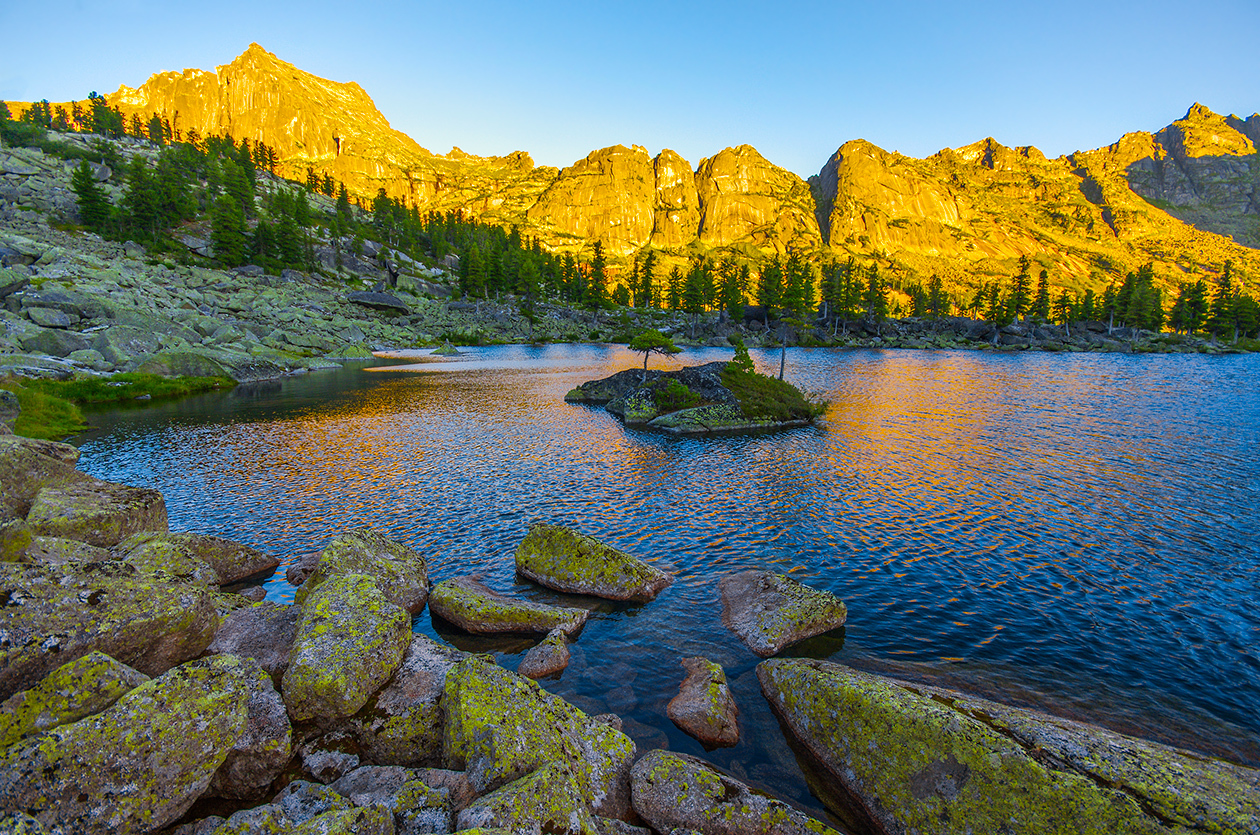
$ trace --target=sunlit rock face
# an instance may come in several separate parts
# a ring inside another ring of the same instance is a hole
[[[704,243],[716,246],[744,243],[779,249],[789,246],[814,249],[822,243],[814,210],[814,202],[808,186],[799,177],[769,162],[750,145],[732,147],[701,161],[696,174],[696,185],[700,206],[699,239]]]
[[[528,219],[553,236],[601,241],[608,254],[623,256],[632,254],[648,243],[654,229],[656,194],[656,178],[652,159],[643,147],[617,145],[590,153],[586,158],[562,170],[554,181],[527,212]]]
[[[656,195],[651,244],[663,248],[674,248],[686,245],[697,237],[700,219],[699,201],[694,173],[689,163],[673,150],[663,149],[654,160]]]

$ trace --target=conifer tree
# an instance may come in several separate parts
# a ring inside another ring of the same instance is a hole
[[[1029,311],[1031,304],[1029,262],[1027,256],[1021,256],[1019,263],[1019,272],[1013,277],[1010,293],[1007,300],[1007,310],[1004,318],[1008,321],[1019,321]]]
[[[87,228],[98,233],[104,233],[110,220],[111,207],[103,189],[96,184],[90,165],[86,160],[82,160],[74,172],[71,179],[72,187],[76,194],[81,219]]]
[[[1051,301],[1048,280],[1048,270],[1042,269],[1039,274],[1035,297],[1032,303],[1031,315],[1043,321],[1049,321],[1051,314]]]
[[[244,216],[240,204],[230,196],[225,194],[217,199],[212,219],[212,229],[211,236],[215,257],[226,266],[237,266],[244,263],[247,246],[247,235]]]

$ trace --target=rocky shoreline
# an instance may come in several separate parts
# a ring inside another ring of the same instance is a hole
[[[298,586],[292,606],[264,601],[257,581],[279,568],[275,558],[218,537],[169,532],[163,498],[156,491],[99,481],[77,470],[74,446],[0,435],[0,832],[207,835],[254,832],[347,833],[552,832],[598,834],[833,832],[831,827],[747,786],[703,759],[663,750],[639,751],[615,714],[588,715],[530,678],[564,673],[569,648],[595,613],[585,608],[547,606],[490,591],[474,577],[431,577],[424,556],[369,529],[344,532],[286,575]],[[1260,771],[1087,725],[938,688],[780,654],[796,642],[844,624],[844,603],[782,575],[754,569],[721,579],[722,621],[758,657],[761,689],[797,753],[812,790],[850,833],[1045,832],[1256,833],[1260,814]],[[519,543],[515,570],[552,589],[650,605],[673,578],[652,564],[561,526],[536,524]],[[678,659],[679,693],[668,706],[669,719],[710,748],[738,742],[739,714],[720,666],[701,656]],[[425,610],[467,631],[540,635],[517,673],[412,632]]]

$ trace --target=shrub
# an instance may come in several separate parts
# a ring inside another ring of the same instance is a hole
[[[674,379],[670,379],[662,386],[658,386],[653,393],[655,403],[660,412],[670,412],[694,407],[701,403],[701,398],[686,386]]]
[[[721,376],[722,383],[735,395],[745,416],[750,418],[780,421],[799,420],[810,420],[822,413],[824,405],[812,403],[794,386],[788,382],[747,370],[729,362]]]

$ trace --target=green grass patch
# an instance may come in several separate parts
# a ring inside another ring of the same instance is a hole
[[[765,419],[779,421],[810,420],[822,413],[824,406],[809,401],[801,391],[788,382],[740,368],[733,364],[728,364],[721,376],[722,383],[735,395],[745,416],[754,419]]]
[[[0,388],[7,389],[15,394],[21,407],[21,413],[13,427],[14,433],[27,437],[43,439],[59,439],[78,433],[87,427],[79,406],[67,400],[32,388],[29,384],[37,381],[18,378],[2,378],[0,382]]]

